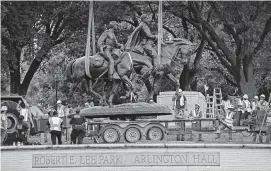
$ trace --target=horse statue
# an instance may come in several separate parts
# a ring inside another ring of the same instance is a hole
[[[116,53],[119,58],[115,62],[115,68],[116,72],[113,77],[115,81],[113,81],[113,88],[111,89],[110,96],[108,101],[110,106],[112,106],[113,97],[118,93],[115,91],[118,86],[120,86],[120,82],[117,80],[122,80],[129,88],[129,92],[126,94],[129,94],[134,91],[134,85],[131,80],[131,75],[133,72],[142,76],[142,80],[145,84],[148,90],[149,94],[149,99],[153,99],[154,90],[154,86],[156,78],[155,73],[152,66],[152,60],[150,57],[146,56],[133,52],[127,52],[125,51]],[[108,69],[108,63],[99,53],[89,57],[89,69],[91,77],[86,76],[85,65],[85,56],[74,60],[69,62],[66,71],[67,76],[67,80],[74,81],[76,87],[83,79],[86,79],[88,83],[88,91],[97,97],[101,99],[103,97],[93,90],[93,81],[100,79],[106,79],[105,73],[106,73]],[[161,49],[161,60],[160,66],[155,70],[157,70],[175,83],[176,87],[179,85],[179,81],[172,75],[170,67],[174,57],[180,52],[184,55],[190,55],[196,45],[185,39],[177,38],[171,41],[165,42]],[[154,78],[154,81],[151,83],[148,78],[151,74]]]

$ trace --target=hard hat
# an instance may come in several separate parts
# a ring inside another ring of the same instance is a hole
[[[233,109],[235,107],[231,104],[229,104],[228,107],[228,109]]]
[[[179,92],[182,92],[182,89],[179,89]]]
[[[246,93],[243,97],[244,99],[248,99],[248,95]]]
[[[1,109],[1,111],[7,111],[8,110],[7,106],[2,106]]]
[[[60,99],[59,101],[58,99],[57,104],[61,104],[62,103]]]
[[[194,105],[200,107],[200,105],[198,104],[196,104]]]
[[[259,97],[264,97],[265,99],[265,95],[263,94]]]
[[[22,116],[21,114],[19,117],[19,120],[23,120],[24,118],[23,114]]]
[[[253,96],[255,97],[253,98],[258,100],[260,98],[257,96]]]

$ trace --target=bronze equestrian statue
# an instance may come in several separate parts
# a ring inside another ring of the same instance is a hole
[[[152,64],[153,58],[146,56],[133,52],[121,52],[120,50],[112,54],[119,56],[118,61],[115,65],[116,72],[117,72],[121,80],[123,80],[130,88],[131,93],[135,87],[130,79],[130,76],[133,71],[142,76],[143,76],[143,80],[150,94],[149,99],[153,98],[155,79],[152,83],[149,81],[148,76],[153,73],[152,70]],[[85,67],[85,63],[84,57],[79,58],[70,62],[67,67],[67,74],[68,80],[72,80],[78,84],[82,79],[86,79],[89,83],[88,87],[91,94],[92,93],[99,98],[103,98],[99,94],[94,91],[92,85],[93,81],[98,78],[102,76],[107,69],[109,64],[99,53],[89,58],[90,58],[89,67],[90,73],[92,77],[91,79],[86,76]],[[165,45],[162,45],[161,56],[160,72],[175,83],[177,85],[179,84],[177,79],[173,76],[170,69],[171,63],[174,57],[176,56],[180,50],[182,55],[189,55],[195,49],[195,45],[189,41],[185,39],[174,39],[173,41],[165,42]],[[112,101],[114,96],[116,92],[111,90],[109,101],[110,106],[112,106]],[[114,87],[119,86],[119,84],[114,84]],[[153,76],[155,77],[155,73]],[[113,79],[117,79],[116,77]]]

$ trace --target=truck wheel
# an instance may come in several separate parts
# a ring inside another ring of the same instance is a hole
[[[103,137],[104,142],[109,143],[115,143],[119,142],[120,138],[120,134],[118,130],[114,128],[110,127],[106,128],[105,128],[102,134],[102,139]]]
[[[17,107],[17,103],[12,101],[4,101],[0,104],[3,106],[7,106],[8,109],[6,114],[8,122],[8,124],[7,133],[10,134],[14,132],[17,124],[18,123],[18,119],[20,114],[17,110],[16,107]]]
[[[162,130],[161,129],[161,128],[154,126],[152,127],[148,130],[147,137],[149,140],[153,140],[157,141],[158,140],[162,140],[164,136],[164,134]]]
[[[18,123],[18,119],[17,116],[12,113],[6,113],[8,125],[7,128],[7,133],[13,133],[15,131],[17,123]]]
[[[130,143],[134,143],[140,140],[141,139],[141,135],[140,131],[136,128],[135,127],[132,127],[128,128],[125,132],[125,136],[124,136],[126,141]]]

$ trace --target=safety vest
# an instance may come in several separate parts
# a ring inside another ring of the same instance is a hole
[[[227,112],[226,115],[225,121],[227,125],[233,125],[233,118],[234,112]]]
[[[56,131],[61,131],[61,124],[63,121],[61,118],[57,117],[51,117],[50,119],[49,117],[50,129],[52,132],[53,130]]]
[[[244,110],[244,111],[251,112],[251,110],[250,105],[251,105],[249,101],[248,100],[244,100],[244,102],[245,106],[243,107],[245,107]]]
[[[198,114],[195,110],[194,108],[191,112],[193,117],[199,117],[200,115],[200,111],[198,111]]]

